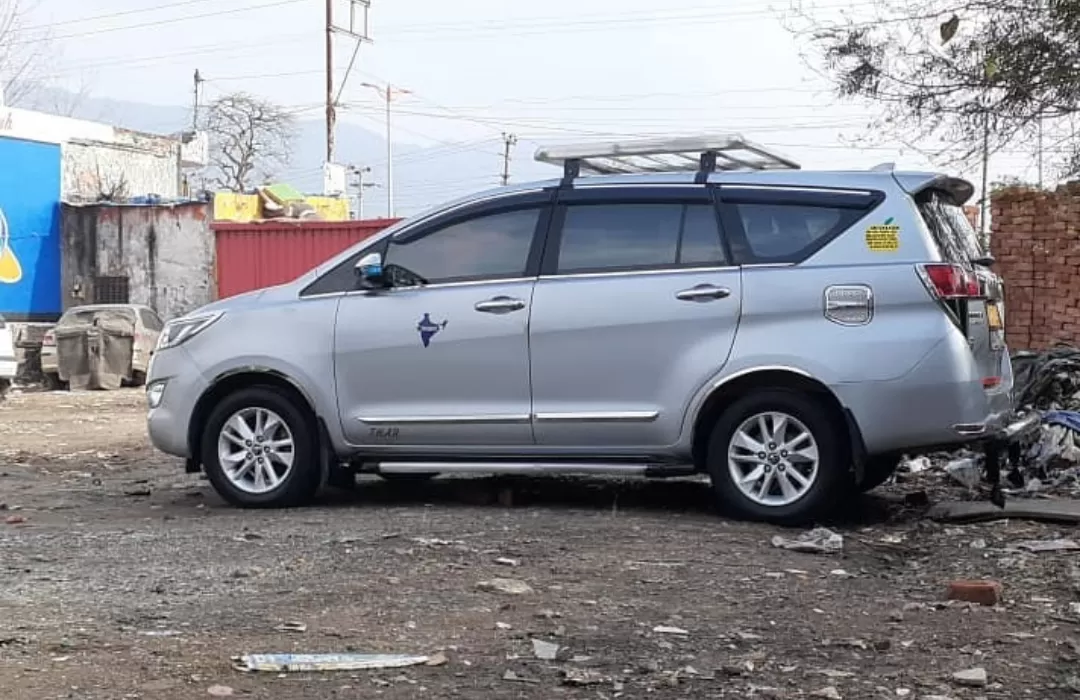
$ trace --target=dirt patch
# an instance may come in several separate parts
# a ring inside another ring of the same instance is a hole
[[[200,478],[183,474],[181,463],[153,452],[144,436],[142,392],[18,394],[0,409],[0,656],[0,695],[6,698],[207,698],[211,686],[229,686],[238,697],[307,699],[376,697],[553,698],[799,698],[833,687],[841,698],[1043,698],[1074,697],[1077,679],[1080,576],[1069,553],[1032,553],[1012,548],[1019,541],[1070,536],[1059,529],[1011,521],[952,529],[929,522],[892,492],[864,500],[828,526],[845,537],[840,554],[800,554],[772,546],[772,536],[799,534],[726,520],[714,512],[707,486],[693,479],[654,483],[584,479],[442,479],[418,485],[365,480],[355,492],[325,497],[316,507],[276,512],[241,511],[225,506]],[[235,672],[229,658],[247,652],[446,653],[446,666],[324,674],[257,675]],[[1004,603],[994,609],[943,601],[949,580],[991,578],[1004,584]],[[977,667],[987,670],[987,687],[962,687],[952,674]],[[524,582],[531,591],[513,595],[479,583],[500,579]],[[533,638],[559,645],[555,660],[536,658]],[[290,621],[304,623],[304,632],[274,629]]]

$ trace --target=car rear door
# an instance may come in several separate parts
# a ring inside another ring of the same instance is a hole
[[[944,260],[970,268],[979,280],[980,298],[965,299],[961,309],[961,327],[984,378],[984,385],[996,410],[1006,410],[1012,385],[1011,365],[1005,340],[1004,311],[1004,282],[988,265],[990,259],[984,250],[972,225],[965,215],[961,207],[946,190],[931,188],[917,194],[915,199],[920,215],[930,232]]]
[[[741,279],[721,238],[718,211],[705,185],[676,186],[592,187],[561,189],[538,281],[535,287],[530,322],[530,342],[534,435],[539,446],[617,452],[631,448],[662,447],[677,443],[688,399],[725,365],[736,335],[741,301]]]

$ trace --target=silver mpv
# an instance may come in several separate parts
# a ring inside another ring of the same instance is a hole
[[[343,483],[363,471],[403,480],[458,473],[583,473],[664,476],[706,473],[728,513],[788,523],[828,514],[838,501],[885,481],[905,453],[978,441],[1000,448],[1036,424],[1034,415],[1018,420],[1012,410],[1012,369],[1004,338],[1003,287],[961,208],[974,192],[967,182],[943,175],[892,171],[813,172],[738,137],[629,142],[541,149],[536,158],[564,166],[562,179],[488,191],[405,220],[285,285],[222,300],[166,324],[148,377],[149,433],[157,448],[186,459],[189,472],[202,468],[223,499],[240,506],[291,506],[308,502],[322,485]]]

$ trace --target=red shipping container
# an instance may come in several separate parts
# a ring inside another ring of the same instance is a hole
[[[311,221],[270,221],[255,223],[213,222],[212,227],[215,233],[217,298],[223,298],[262,288],[285,283],[293,280],[355,244],[396,223],[399,219],[369,219],[364,220],[337,222]]]

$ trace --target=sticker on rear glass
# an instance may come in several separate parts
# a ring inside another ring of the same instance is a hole
[[[882,224],[876,224],[868,227],[865,234],[866,246],[871,252],[895,252],[899,250],[900,243],[899,238],[900,226],[892,222],[894,218],[890,217]]]

